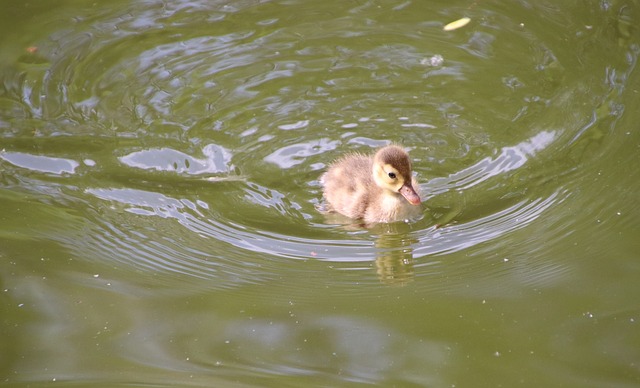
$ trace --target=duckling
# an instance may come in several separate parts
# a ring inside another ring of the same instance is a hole
[[[351,218],[364,220],[368,224],[393,222],[417,217],[421,212],[420,204],[421,200],[417,191],[418,185],[416,181],[412,176],[411,163],[408,155],[403,148],[397,145],[391,145],[379,149],[372,157],[359,154],[351,154],[331,164],[327,171],[319,178],[324,188],[324,194],[327,204],[327,210],[337,212]]]

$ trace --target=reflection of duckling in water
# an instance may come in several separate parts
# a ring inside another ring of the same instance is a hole
[[[419,186],[412,176],[410,160],[407,153],[400,147],[396,145],[389,145],[378,150],[373,157],[356,154],[352,154],[340,159],[331,165],[326,173],[322,174],[321,181],[324,187],[324,196],[328,204],[328,210],[337,212],[351,218],[362,219],[366,223],[394,222],[414,218],[420,215],[421,211],[420,205],[421,200],[416,190]]]
[[[409,226],[402,223],[396,223],[394,224],[379,224],[372,229],[376,232],[375,238],[376,258],[375,262],[376,266],[376,271],[381,282],[388,285],[403,286],[414,280],[414,273],[413,245],[417,243],[417,239],[413,238],[409,232]]]

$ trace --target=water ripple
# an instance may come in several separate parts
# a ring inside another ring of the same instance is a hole
[[[410,14],[411,2],[392,9],[413,21],[400,24],[388,19],[389,9],[365,4],[338,10],[320,3],[311,10],[301,5],[243,2],[231,4],[180,1],[169,4],[133,6],[125,11],[101,9],[97,18],[77,18],[72,26],[62,25],[5,72],[7,78],[0,100],[0,125],[5,130],[0,161],[10,174],[1,178],[8,188],[19,183],[26,192],[49,192],[51,203],[74,203],[85,214],[91,234],[80,248],[98,257],[150,270],[203,279],[221,279],[215,286],[268,281],[290,260],[328,263],[335,269],[355,272],[374,268],[380,279],[404,281],[436,271],[442,256],[466,250],[470,255],[547,219],[573,192],[559,178],[581,178],[577,171],[601,139],[610,135],[626,109],[620,99],[639,52],[625,37],[597,43],[618,55],[585,78],[578,74],[584,63],[595,63],[592,50],[581,50],[575,58],[556,50],[555,38],[528,28],[494,10],[477,10],[477,26],[443,35],[441,21],[450,19],[449,11],[441,10],[428,21]],[[325,166],[347,152],[368,152],[392,141],[408,147],[426,200],[425,216],[416,222],[368,229],[329,220],[315,210],[322,196],[318,178]],[[585,45],[593,45],[584,28],[571,38]],[[572,228],[560,222],[546,233],[552,235]],[[72,239],[56,236],[70,246]],[[355,17],[366,10],[368,18]]]
[[[211,174],[228,172],[232,154],[222,147],[214,144],[208,144],[203,149],[203,154],[207,157],[202,159],[195,158],[182,152],[168,148],[154,149],[149,149],[133,152],[119,158],[121,162],[131,167],[161,171],[172,171],[194,175],[210,173]]]
[[[69,174],[73,174],[79,165],[77,161],[69,159],[40,155],[35,155],[19,152],[8,152],[2,151],[0,154],[0,158],[10,163],[15,166],[44,173],[49,173],[59,175],[66,173]]]

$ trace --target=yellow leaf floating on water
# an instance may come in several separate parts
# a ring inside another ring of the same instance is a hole
[[[444,31],[451,31],[462,27],[468,24],[471,20],[471,19],[467,17],[462,18],[447,24],[443,28]]]

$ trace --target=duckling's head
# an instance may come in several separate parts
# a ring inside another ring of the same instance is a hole
[[[404,149],[395,145],[391,145],[380,149],[374,156],[373,167],[373,176],[377,185],[382,188],[402,195],[407,201],[413,205],[419,205],[421,201],[419,196],[412,185],[412,180],[411,163],[408,155]]]

